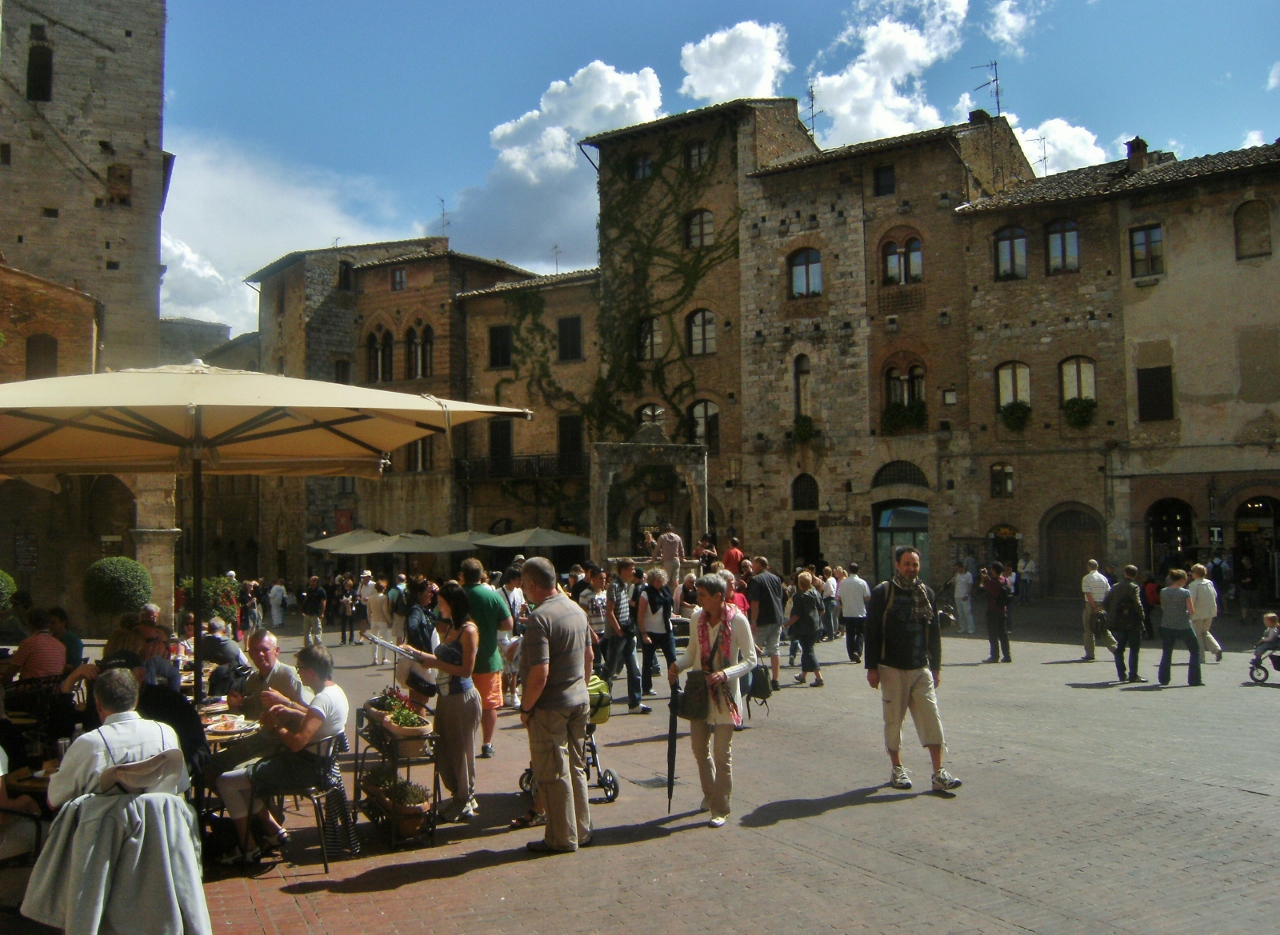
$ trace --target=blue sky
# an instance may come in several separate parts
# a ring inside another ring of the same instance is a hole
[[[440,232],[458,248],[550,272],[558,244],[562,269],[594,265],[595,176],[572,143],[585,134],[744,95],[804,96],[811,80],[818,94],[820,143],[834,145],[939,125],[978,105],[995,110],[976,65],[999,59],[1004,108],[1028,140],[1045,136],[1050,172],[1117,157],[1120,141],[1135,133],[1183,158],[1280,137],[1280,4],[1258,0],[896,0],[670,3],[489,2],[446,4],[406,0],[169,0],[165,146],[178,156],[165,220],[163,313],[228,320],[236,332],[256,328],[253,294],[238,281],[288,250]],[[1040,143],[1026,143],[1030,159],[1040,159]]]

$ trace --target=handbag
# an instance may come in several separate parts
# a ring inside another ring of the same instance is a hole
[[[710,710],[709,689],[705,671],[698,669],[693,669],[688,672],[684,689],[680,694],[677,705],[677,716],[687,720],[704,720],[709,716]]]
[[[1102,637],[1108,632],[1108,619],[1106,611],[1100,610],[1095,612],[1092,621],[1092,631],[1095,638]]]

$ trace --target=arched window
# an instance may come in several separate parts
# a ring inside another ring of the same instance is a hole
[[[896,285],[902,283],[902,266],[898,243],[890,241],[884,244],[882,248],[883,267],[882,272],[882,285]]]
[[[1047,273],[1052,274],[1063,272],[1077,272],[1080,267],[1078,226],[1074,220],[1060,219],[1049,224],[1046,228],[1046,251]]]
[[[1030,387],[1030,372],[1027,364],[1014,361],[1001,364],[996,368],[997,402],[999,408],[1014,402],[1031,403]]]
[[[29,55],[27,67],[26,98],[29,101],[47,102],[52,100],[53,67],[53,50],[49,45],[34,44],[29,47]]]
[[[637,423],[641,425],[648,423],[654,423],[661,424],[663,421],[663,409],[657,404],[645,404],[638,409],[636,413]]]
[[[1019,227],[1006,227],[997,231],[995,237],[996,259],[996,280],[1027,279],[1027,244],[1025,231]]]
[[[1013,466],[1005,463],[997,463],[990,466],[990,479],[991,497],[996,498],[1004,498],[1013,496],[1014,490],[1014,471]]]
[[[802,353],[795,358],[793,367],[794,381],[794,403],[795,415],[797,419],[808,414],[809,384],[811,370],[809,356]]]
[[[905,248],[905,280],[909,283],[921,282],[923,278],[923,254],[921,241],[917,238],[911,238],[906,241]]]
[[[381,357],[379,373],[381,381],[390,381],[394,379],[393,371],[394,338],[391,332],[388,330],[383,333],[381,349]]]
[[[875,474],[872,481],[872,487],[878,487],[898,485],[929,487],[929,483],[927,477],[921,469],[913,463],[908,461],[893,461],[882,466]]]
[[[715,317],[712,311],[705,309],[694,310],[687,320],[687,339],[690,356],[701,356],[715,353],[716,349]]]
[[[795,298],[820,295],[822,291],[822,269],[820,252],[814,249],[806,248],[797,251],[790,256],[788,263],[790,274],[790,297]]]
[[[1096,400],[1095,375],[1095,363],[1091,358],[1077,356],[1066,359],[1060,363],[1062,402],[1075,398]]]
[[[379,382],[380,373],[381,356],[377,337],[371,332],[366,338],[366,365],[367,373],[366,382],[371,383]]]
[[[710,211],[698,210],[687,216],[685,227],[685,239],[687,248],[698,248],[712,245],[714,241],[713,215]]]
[[[1272,254],[1270,206],[1261,200],[1249,200],[1238,206],[1234,216],[1236,259],[1243,259],[1264,256]]]
[[[797,476],[792,483],[792,511],[811,511],[818,510],[820,505],[820,495],[818,483],[811,475],[804,473]]]
[[[690,409],[691,431],[690,439],[692,443],[705,445],[710,455],[718,455],[720,436],[719,429],[719,410],[717,405],[709,401],[702,400],[694,403]]]
[[[650,317],[641,320],[639,331],[639,342],[637,354],[639,360],[646,361],[655,360],[661,358],[662,334],[658,319]]]
[[[58,376],[58,341],[54,336],[43,333],[30,335],[26,340],[26,379],[35,379]]]
[[[904,371],[898,368],[889,368],[886,372],[886,399],[891,404],[907,405],[924,400],[924,385],[925,371],[922,365],[913,365]]]
[[[421,377],[431,377],[434,373],[434,332],[431,326],[425,325],[422,330],[418,346],[418,355],[419,359],[418,370]]]
[[[405,378],[411,380],[420,377],[420,364],[418,334],[414,328],[408,328],[405,337]]]

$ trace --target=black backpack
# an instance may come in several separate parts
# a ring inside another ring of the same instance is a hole
[[[406,598],[404,586],[397,586],[392,589],[396,592],[392,604],[391,612],[394,616],[407,617],[410,608]]]
[[[765,707],[767,714],[769,710],[768,701],[772,694],[771,673],[770,667],[759,662],[751,672],[750,683],[744,702],[749,720],[751,716],[751,704],[752,700]]]

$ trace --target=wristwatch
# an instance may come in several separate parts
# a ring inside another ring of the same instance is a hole
[[[520,706],[519,711],[521,714],[530,715],[534,713],[533,709],[526,709]]]

